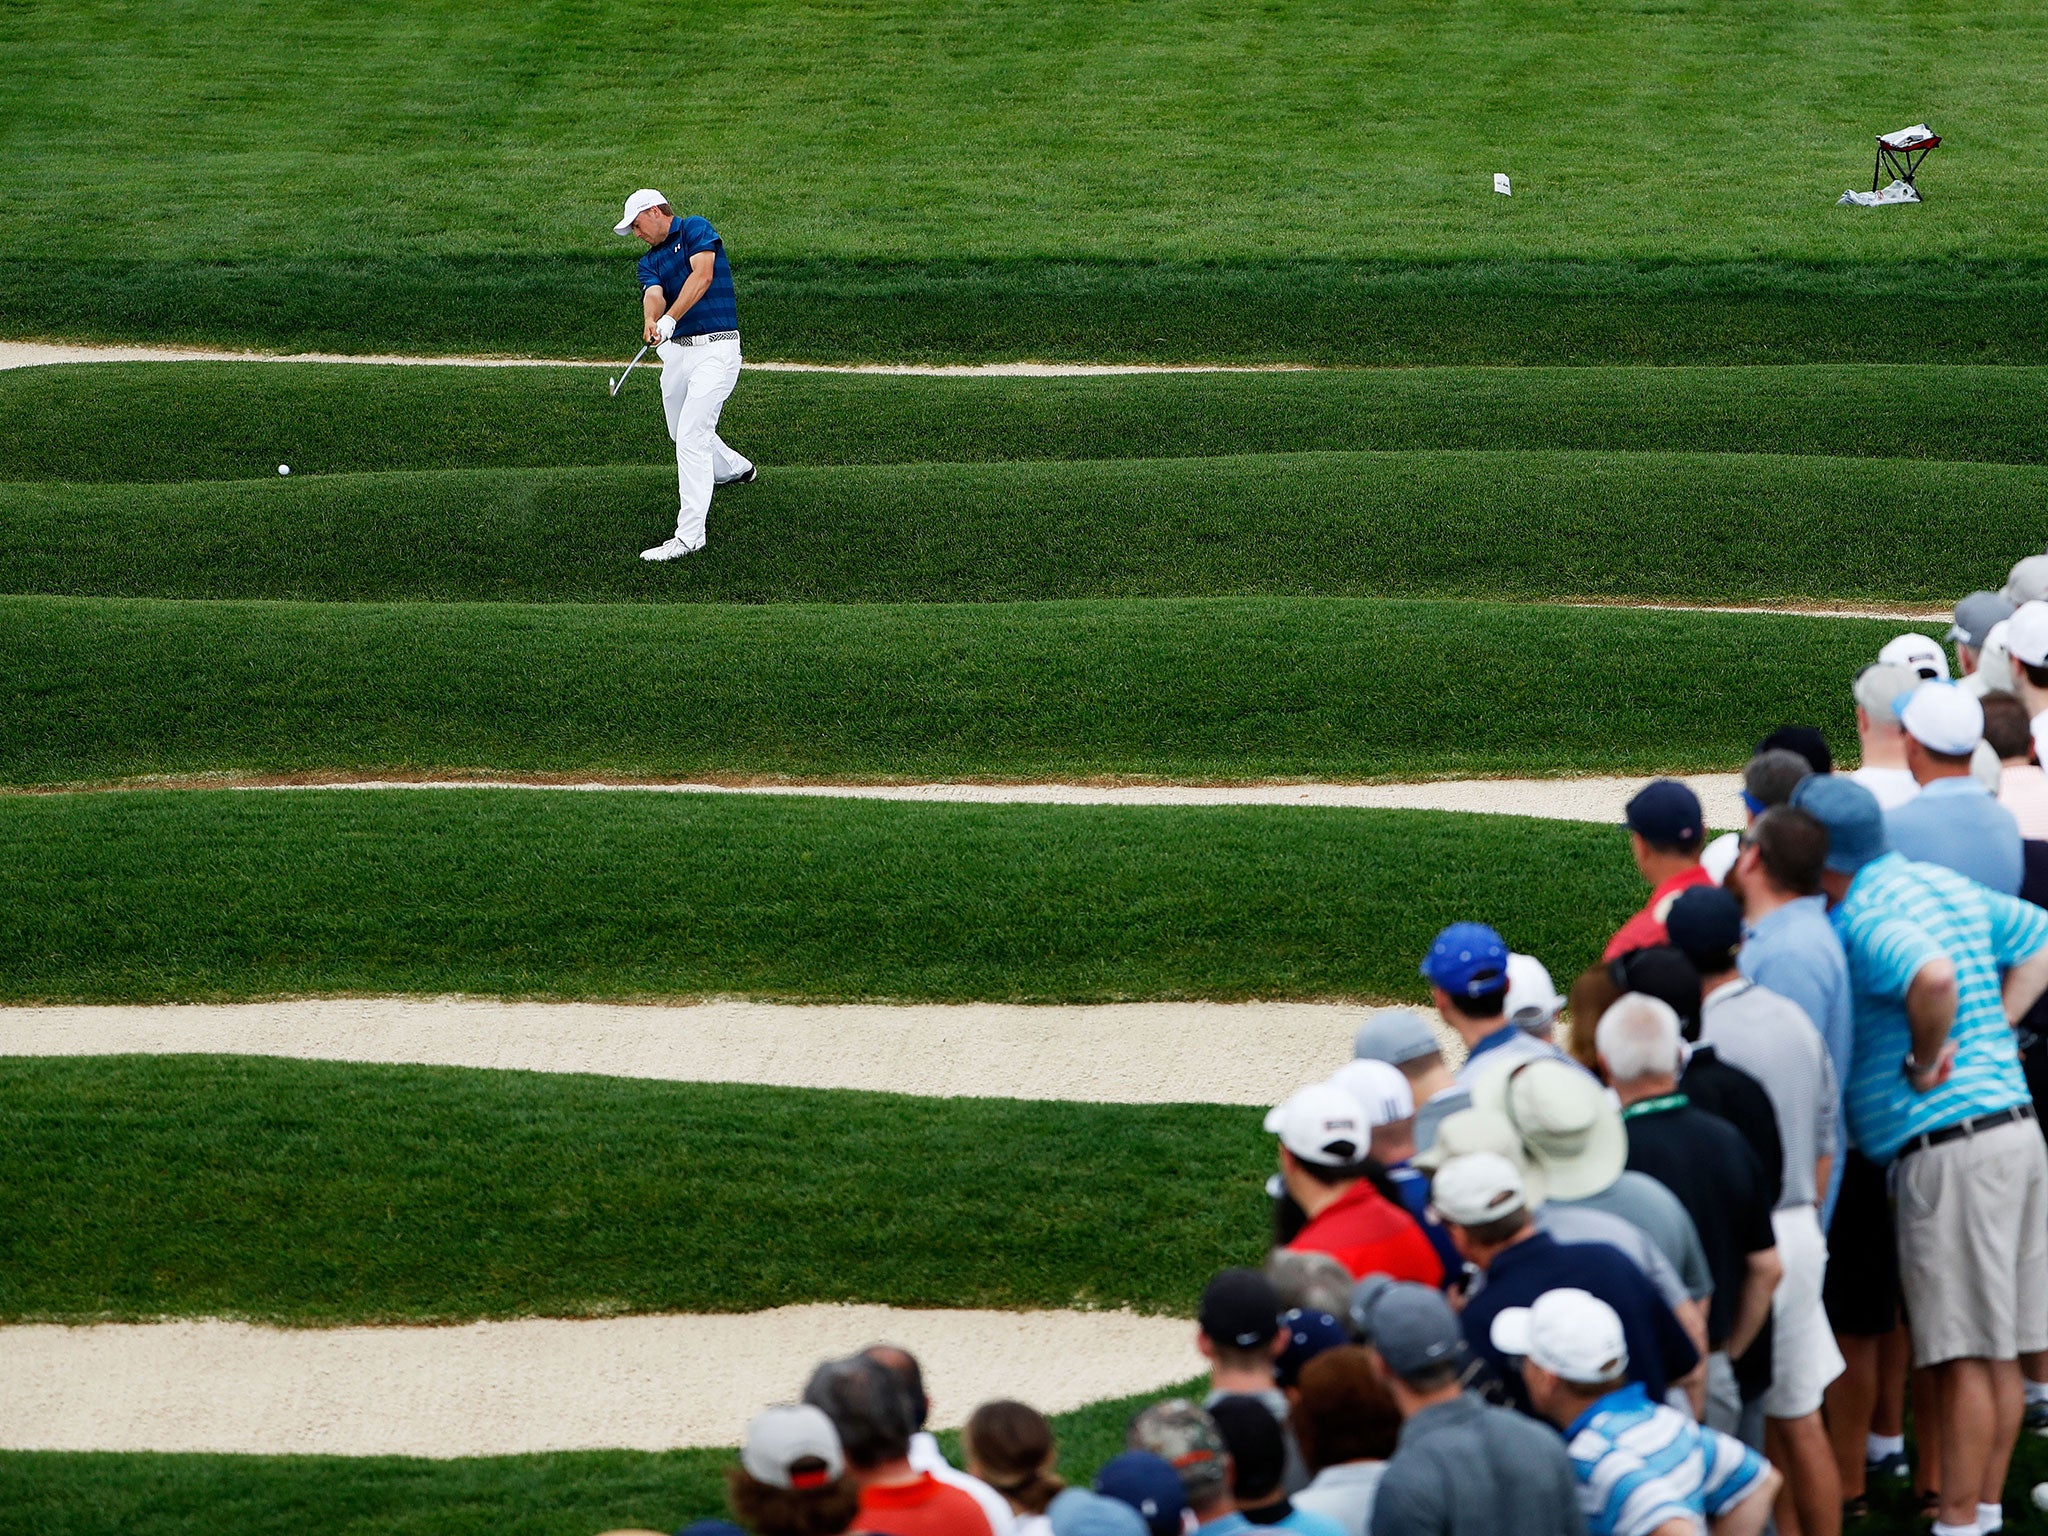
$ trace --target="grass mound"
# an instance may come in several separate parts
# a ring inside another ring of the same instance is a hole
[[[1851,726],[1847,681],[1900,626],[1883,622],[1507,605],[1278,598],[943,605],[711,605],[283,604],[26,597],[0,599],[0,668],[16,685],[0,702],[0,783],[33,784],[217,771],[488,771],[849,778],[1142,776],[1185,780],[1727,770],[1788,719],[1816,724],[1846,744]]]

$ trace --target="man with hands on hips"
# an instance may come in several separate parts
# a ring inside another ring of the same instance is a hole
[[[733,279],[721,239],[708,221],[698,215],[679,219],[661,192],[644,188],[629,196],[615,234],[639,236],[650,248],[637,267],[643,295],[644,337],[662,359],[661,394],[668,430],[676,445],[680,506],[674,537],[641,553],[644,560],[665,563],[704,548],[708,513],[714,486],[755,480],[755,465],[726,445],[716,432],[719,415],[739,376],[741,355]]]

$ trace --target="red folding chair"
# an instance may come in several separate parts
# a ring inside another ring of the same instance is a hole
[[[1917,193],[1916,173],[1927,154],[1941,143],[1941,139],[1924,122],[1886,135],[1877,136],[1872,191],[1876,192],[1884,182],[1885,171],[1890,170],[1893,179],[1903,181]]]

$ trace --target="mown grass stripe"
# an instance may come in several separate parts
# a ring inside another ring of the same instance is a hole
[[[1727,770],[1788,719],[1820,725],[1845,749],[1852,729],[1846,681],[1900,626],[1890,622],[1510,605],[1273,598],[962,605],[321,605],[11,597],[0,602],[0,782],[31,784],[212,771],[443,771],[783,775],[835,780],[997,778],[1030,781],[1116,774],[1203,781]]]
[[[2048,460],[2048,374],[2039,368],[1961,366],[1424,368],[1247,376],[1201,375],[1066,379],[843,377],[747,372],[725,410],[721,430],[774,472],[800,465],[1086,459],[1351,450],[1502,449],[1773,453],[2038,463]],[[598,372],[211,363],[94,364],[0,372],[0,478],[129,483],[273,476],[280,461],[302,473],[660,464],[670,452],[652,387],[607,400]]]

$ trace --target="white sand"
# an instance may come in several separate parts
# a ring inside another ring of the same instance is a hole
[[[982,1400],[1012,1394],[1052,1413],[1162,1387],[1200,1373],[1191,1322],[1112,1312],[919,1311],[869,1306],[803,1306],[750,1315],[658,1316],[576,1321],[528,1320],[438,1328],[271,1329],[220,1321],[0,1328],[6,1390],[0,1393],[0,1447],[22,1449],[458,1457],[578,1449],[737,1444],[748,1418],[765,1404],[795,1400],[813,1363],[883,1341],[908,1346],[926,1366],[937,1427],[956,1425]]]
[[[1127,1103],[1195,1102],[1272,1105],[1321,1070],[1333,1070],[1349,1057],[1351,1036],[1371,1009],[1360,1006],[1294,1003],[1158,1003],[1093,1006],[941,1005],[775,1005],[728,1000],[678,1006],[387,998],[213,1005],[0,1007],[0,1056],[207,1053],[608,1075],[629,1078],[885,1091],[937,1097],[995,1097]]]

